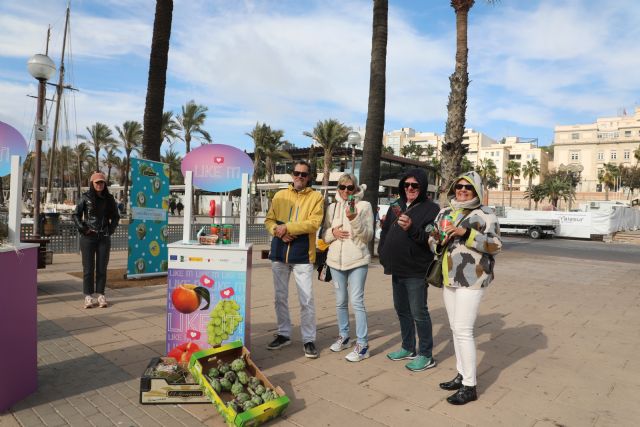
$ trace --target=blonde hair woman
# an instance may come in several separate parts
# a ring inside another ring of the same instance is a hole
[[[330,245],[328,251],[326,264],[331,268],[332,279],[335,283],[336,303],[339,336],[330,349],[336,353],[350,347],[348,302],[350,298],[355,313],[357,344],[346,357],[348,361],[357,362],[369,357],[367,314],[364,302],[364,288],[371,256],[367,245],[373,237],[373,213],[370,203],[362,200],[366,186],[358,187],[357,178],[352,174],[346,173],[339,177],[336,201],[330,205],[325,216],[323,240]]]

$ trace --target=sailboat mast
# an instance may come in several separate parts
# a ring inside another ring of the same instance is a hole
[[[62,96],[65,72],[64,62],[67,36],[70,11],[70,7],[68,4],[66,11],[61,60],[59,71],[59,80],[56,89],[57,94],[56,99],[56,104],[53,136],[49,156],[47,190],[47,194],[51,194],[53,178],[54,163],[56,142],[58,138],[60,107]]]

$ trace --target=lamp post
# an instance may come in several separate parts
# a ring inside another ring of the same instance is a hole
[[[54,62],[47,56],[42,54],[36,54],[28,60],[27,67],[29,72],[39,83],[38,89],[37,118],[36,129],[35,134],[36,138],[35,157],[35,170],[33,180],[34,229],[33,238],[40,238],[40,233],[41,229],[40,222],[40,187],[41,165],[42,141],[46,133],[43,122],[44,106],[46,95],[46,81],[55,73],[56,69]]]
[[[353,174],[355,175],[355,163],[356,147],[359,147],[361,143],[362,139],[360,133],[355,131],[353,131],[348,134],[347,139],[348,144],[352,147],[352,162],[351,169]]]

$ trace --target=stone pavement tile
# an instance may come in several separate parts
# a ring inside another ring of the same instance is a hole
[[[144,345],[138,343],[134,341],[128,340],[92,346],[93,350],[97,352],[106,359],[119,366],[128,365],[137,362],[147,363],[153,357],[157,357],[161,355]]]
[[[202,422],[212,417],[219,417],[222,422],[222,417],[218,414],[213,404],[209,403],[201,403],[195,404],[180,404],[179,407],[190,414],[201,422]]]
[[[261,370],[270,380],[275,385],[289,384],[294,385],[303,383],[317,378],[326,375],[325,371],[321,369],[321,365],[317,363],[318,369],[313,364],[307,365],[295,360],[291,361],[284,361],[287,359],[273,359],[262,359],[257,365]],[[317,358],[316,362],[321,360]]]
[[[93,347],[99,345],[120,342],[130,342],[129,337],[106,326],[102,325],[103,326],[71,331],[69,332],[81,342],[89,347]]]
[[[445,417],[435,412],[419,407],[413,405],[404,400],[399,400],[389,396],[388,398],[363,412],[366,417],[379,422],[387,426],[422,426],[426,425],[441,426],[464,426],[467,424],[450,418]]]
[[[534,424],[535,419],[519,413],[511,409],[496,410],[492,405],[488,405],[479,395],[479,400],[462,406],[451,405],[444,399],[430,410],[447,418],[448,422],[453,419],[466,424],[474,426],[505,426],[509,427],[514,426],[530,426]]]
[[[281,387],[290,400],[290,403],[282,417],[286,419],[297,413],[303,411],[308,407],[316,402],[320,401],[321,397],[305,388],[303,385],[298,385],[294,386],[290,384],[282,384]]]
[[[21,427],[21,426],[16,419],[11,413],[7,412],[2,412],[4,413],[0,413],[0,427]]]
[[[439,389],[435,389],[434,384],[428,384],[421,379],[418,375],[424,373],[416,373],[414,378],[409,378],[406,376],[390,372],[382,372],[359,385],[363,386],[362,387],[379,392],[380,394],[390,396],[398,400],[403,400],[412,404],[412,406],[418,406],[427,410],[443,398]]]
[[[377,391],[366,388],[339,377],[332,375],[325,375],[302,384],[301,388],[308,390],[328,401],[335,403],[355,412],[360,412],[384,400],[388,396]]]
[[[286,420],[298,425],[308,427],[342,426],[347,424],[352,427],[384,426],[374,417],[370,417],[368,413],[362,414],[352,411],[339,404],[328,401],[324,399],[321,399],[306,407],[304,413],[298,412],[287,416]]]
[[[521,414],[526,417],[538,420],[545,420],[553,422],[556,426],[560,425],[573,426],[571,425],[582,426],[593,425],[598,417],[598,413],[547,399],[547,397],[538,393],[517,390],[506,394],[493,406],[495,411],[500,413],[506,410],[511,410]]]
[[[86,314],[77,312],[64,316],[48,318],[65,330],[70,332],[73,331],[90,330],[94,328],[99,328],[104,327],[104,324],[98,320]]]
[[[145,344],[155,344],[160,343],[164,345],[166,338],[166,332],[165,326],[167,321],[163,318],[163,323],[162,327],[158,327],[149,321],[150,317],[144,320],[150,324],[150,326],[146,328],[137,329],[133,329],[122,331],[122,333],[134,341]]]

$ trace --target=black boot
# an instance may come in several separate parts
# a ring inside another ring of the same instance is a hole
[[[457,405],[463,405],[469,402],[477,400],[476,386],[466,386],[462,385],[462,387],[454,394],[448,397],[447,400],[450,404]]]
[[[455,378],[449,381],[438,384],[440,388],[446,390],[457,390],[461,388],[462,386],[462,382],[463,376],[459,373],[458,373]]]

